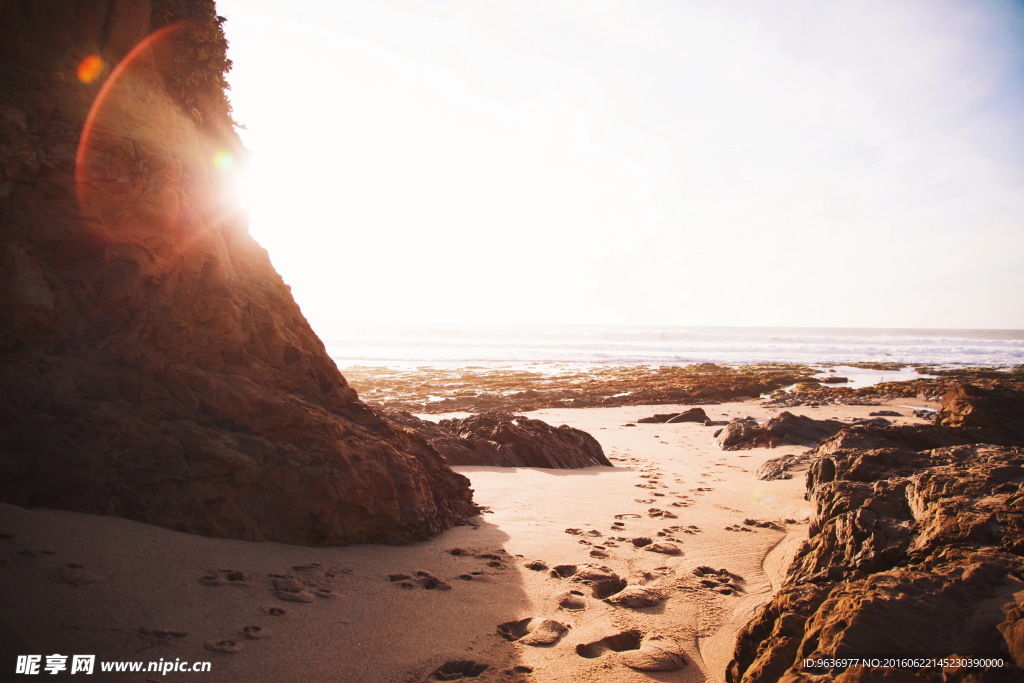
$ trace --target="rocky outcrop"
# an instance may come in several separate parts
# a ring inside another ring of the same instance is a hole
[[[460,419],[445,419],[437,423],[421,420],[410,414],[394,411],[389,414],[393,420],[423,434],[449,465],[477,465],[511,467],[563,468],[568,469],[597,466],[611,466],[598,442],[589,433],[564,425],[554,427],[542,421],[500,412],[491,412]]]
[[[793,471],[805,468],[812,459],[810,452],[798,454],[790,454],[767,460],[758,468],[755,474],[757,479],[766,481],[791,479]]]
[[[939,416],[939,424],[946,426],[983,430],[988,433],[989,440],[1002,440],[1024,442],[1024,392],[1006,388],[983,388],[962,383],[943,396]]]
[[[212,0],[190,2],[107,0],[93,2],[10,0],[0,8],[0,256],[0,501],[122,516],[161,526],[213,536],[310,544],[414,540],[440,531],[474,512],[467,480],[446,467],[441,457],[419,434],[388,422],[362,403],[334,366],[263,250],[247,233],[245,218],[225,196],[228,163],[242,154],[224,95],[225,44]]]
[[[972,438],[990,431],[988,425],[976,428],[916,427],[850,427],[815,448],[808,476],[808,495],[815,508],[808,539],[799,550],[781,590],[740,632],[726,678],[733,683],[787,680],[956,680],[989,681],[1018,680],[1024,676],[1020,596],[1024,590],[1024,450],[1020,446],[966,443]],[[804,659],[877,655],[972,656],[1004,657],[1009,667],[954,671],[923,667],[919,669],[826,667],[803,669]]]
[[[728,425],[715,434],[716,445],[723,450],[729,451],[762,447],[773,448],[780,445],[796,445],[813,446],[835,434],[846,425],[842,422],[831,420],[818,420],[805,416],[791,414],[787,410],[761,424],[750,418],[732,420]]]
[[[457,412],[480,413],[495,411],[521,413],[546,408],[568,408],[681,404],[686,405],[709,405],[724,401],[749,399],[796,383],[813,375],[817,371],[804,366],[772,364],[725,366],[698,364],[686,366],[651,366],[641,365],[550,368],[543,372],[520,368],[420,368],[409,370],[360,367],[346,369],[346,376],[363,397],[391,410],[436,414]]]
[[[702,407],[694,407],[680,413],[676,413],[656,414],[649,417],[638,419],[636,423],[668,423],[695,422],[703,424],[711,420]]]

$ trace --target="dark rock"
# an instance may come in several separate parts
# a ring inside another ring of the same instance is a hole
[[[879,411],[874,411],[869,413],[869,416],[874,417],[900,417],[903,415],[897,411],[887,410],[881,410]]]
[[[703,424],[710,419],[701,407],[695,407],[687,410],[682,413],[655,414],[654,416],[638,419],[637,423],[668,423],[691,422],[698,422]]]
[[[423,435],[442,456],[449,465],[480,465],[513,467],[580,468],[598,465],[611,466],[597,440],[586,432],[563,425],[556,428],[542,421],[500,412],[491,412],[460,419],[448,419],[435,423],[419,419],[409,413],[388,412],[390,417],[404,426]]]
[[[847,377],[837,376],[830,376],[816,380],[821,383],[828,384],[842,384],[850,382]]]
[[[217,152],[245,153],[232,126],[224,90],[224,43],[212,1],[154,4],[121,0],[95,2],[10,0],[0,13],[3,101],[0,105],[0,223],[0,501],[120,516],[173,529],[220,537],[317,545],[375,541],[402,542],[429,537],[474,513],[468,479],[452,472],[424,438],[390,424],[358,399],[311,329],[262,247],[248,234],[244,213],[222,199],[227,181],[211,163]],[[164,49],[137,52],[135,61],[107,74],[116,81],[82,83],[74,76],[81,57],[95,53],[114,66],[157,27],[190,18],[161,34]],[[196,56],[191,31],[204,33],[203,56]]]
[[[807,453],[800,454],[788,455],[770,459],[764,462],[757,470],[756,475],[757,479],[767,481],[788,479],[792,478],[792,471],[796,470],[805,466],[811,461],[811,455]]]
[[[1024,442],[1024,392],[1005,388],[986,389],[970,385],[957,385],[948,393],[943,396],[939,417],[939,424],[950,427],[959,427],[981,429],[996,435],[1000,441]]]
[[[836,420],[818,420],[805,416],[794,415],[788,412],[784,412],[760,425],[752,419],[734,419],[720,432],[716,434],[716,444],[723,450],[729,451],[761,447],[773,447],[786,444],[812,446],[835,434],[846,425]]]
[[[984,424],[975,429],[934,427],[850,427],[818,446],[808,473],[808,494],[815,507],[808,538],[790,567],[782,588],[740,632],[726,678],[733,683],[801,680],[811,675],[847,681],[888,680],[889,672],[864,669],[804,670],[803,659],[846,654],[853,656],[876,653],[939,656],[968,653],[1009,653],[1018,668],[972,672],[973,680],[1016,680],[1024,676],[1019,596],[1024,575],[1024,451],[1019,446],[966,444],[962,441],[992,429]]]

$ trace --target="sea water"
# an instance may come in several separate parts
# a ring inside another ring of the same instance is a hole
[[[814,365],[871,362],[949,366],[1010,366],[1024,364],[1024,330],[717,327],[491,326],[385,327],[344,329],[321,334],[330,355],[341,368],[359,364],[418,365],[486,365],[567,363],[634,364],[685,364],[701,362],[738,363],[782,362]]]

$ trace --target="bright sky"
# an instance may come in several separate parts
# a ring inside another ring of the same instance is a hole
[[[1024,4],[1007,0],[864,0],[853,2],[730,0],[217,0],[230,44],[232,101],[253,159],[244,191],[253,233],[266,248],[314,327],[323,334],[346,325],[388,323],[560,323],[1024,328]]]

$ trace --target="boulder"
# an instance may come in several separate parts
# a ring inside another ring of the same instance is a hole
[[[702,408],[698,407],[693,407],[681,413],[654,414],[655,415],[637,420],[638,423],[668,423],[691,422],[697,422],[703,424],[709,421],[710,419]]]
[[[263,248],[248,233],[245,216],[225,191],[231,180],[214,159],[244,156],[225,95],[226,45],[212,0],[181,3],[99,0],[95,2],[10,0],[0,12],[0,86],[5,94],[0,109],[0,431],[0,501],[120,516],[169,528],[217,537],[316,545],[358,542],[403,542],[428,537],[475,513],[467,478],[454,473],[421,435],[391,423],[360,401],[316,337]],[[134,50],[145,39],[153,50]]]
[[[795,415],[786,411],[762,424],[750,419],[734,419],[715,435],[717,447],[727,451],[764,447],[772,448],[781,445],[794,445],[815,446],[821,441],[835,434],[844,427],[844,423],[834,420],[818,420],[805,416]]]
[[[601,445],[589,433],[564,425],[554,427],[542,421],[495,411],[459,419],[448,419],[435,423],[420,419],[410,414],[391,411],[389,416],[403,425],[422,434],[450,465],[479,465],[513,467],[531,467],[571,469],[595,466],[612,466],[604,454]]]

